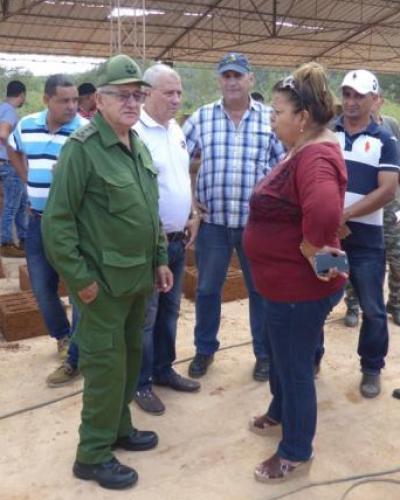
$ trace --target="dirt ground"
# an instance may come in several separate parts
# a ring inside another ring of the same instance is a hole
[[[115,492],[102,489],[92,482],[79,481],[72,476],[71,469],[75,453],[81,405],[81,380],[60,389],[49,389],[44,378],[58,365],[54,340],[44,336],[11,344],[0,341],[0,500],[106,500],[110,499],[165,500],[269,500],[280,498],[292,500],[341,500],[344,493],[355,481],[321,485],[297,491],[307,485],[392,470],[400,466],[400,401],[391,398],[393,388],[400,386],[400,328],[389,323],[391,338],[387,367],[384,372],[382,394],[374,400],[363,400],[358,391],[360,375],[356,351],[358,330],[344,327],[341,321],[344,306],[340,306],[330,315],[326,330],[326,353],[317,383],[319,407],[317,435],[315,441],[315,459],[307,477],[275,485],[258,484],[253,477],[253,468],[275,451],[279,436],[260,437],[247,431],[248,417],[264,412],[270,399],[268,384],[253,381],[251,376],[254,360],[249,339],[247,299],[224,304],[220,336],[222,347],[205,377],[201,380],[202,388],[198,394],[180,394],[167,389],[155,388],[168,409],[163,416],[149,416],[132,404],[134,423],[138,428],[156,430],[161,441],[155,450],[140,453],[116,452],[119,459],[139,472],[140,480],[133,489]],[[188,360],[193,354],[194,305],[183,299],[178,335],[178,362],[175,369],[186,375]],[[400,485],[378,481],[361,484],[348,493],[347,500],[396,500],[400,498]],[[8,276],[0,281],[0,293],[17,291],[17,259],[3,259]],[[400,472],[376,478],[400,481]]]

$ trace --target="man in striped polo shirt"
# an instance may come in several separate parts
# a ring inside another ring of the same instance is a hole
[[[371,119],[372,110],[378,98],[379,86],[377,78],[368,70],[356,70],[348,73],[342,82],[343,116],[336,122],[336,133],[342,148],[348,172],[348,185],[345,200],[345,206],[340,233],[343,238],[343,247],[348,254],[350,266],[350,280],[359,298],[363,316],[360,332],[358,350],[361,360],[362,377],[360,387],[361,396],[372,398],[380,394],[380,372],[385,363],[384,359],[388,349],[388,333],[386,312],[383,294],[383,287],[385,271],[385,257],[383,233],[383,207],[395,197],[399,173],[399,161],[396,139]]]
[[[32,288],[50,335],[57,340],[57,347],[61,358],[67,355],[71,330],[69,322],[57,293],[59,276],[47,260],[42,244],[41,227],[41,216],[46,204],[55,166],[62,147],[70,135],[89,121],[77,115],[78,103],[78,92],[76,86],[65,76],[59,74],[51,76],[46,80],[43,99],[48,109],[22,118],[9,138],[9,153],[10,159],[22,179],[27,182],[27,189],[30,208],[28,228],[25,246],[27,262]]]

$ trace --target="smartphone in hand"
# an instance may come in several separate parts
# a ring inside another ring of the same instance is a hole
[[[335,254],[328,252],[322,252],[315,254],[314,258],[315,266],[315,270],[316,274],[320,275],[324,275],[329,273],[330,269],[336,268],[340,272],[349,273],[349,264],[347,256],[345,253],[341,254]]]

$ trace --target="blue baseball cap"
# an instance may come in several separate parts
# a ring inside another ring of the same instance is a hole
[[[250,73],[250,68],[249,63],[247,58],[244,54],[231,52],[225,55],[219,62],[217,70],[219,74],[229,71],[234,71],[241,74]]]

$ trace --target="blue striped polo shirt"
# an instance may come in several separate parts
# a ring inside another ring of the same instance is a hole
[[[378,176],[381,171],[399,172],[399,159],[397,147],[397,139],[386,130],[375,122],[371,121],[367,128],[353,135],[349,135],[344,128],[341,118],[335,124],[335,130],[345,159],[348,175],[348,184],[345,199],[345,207],[349,206],[362,199],[368,194],[378,188]],[[367,215],[350,219],[347,223],[352,233],[344,240],[345,247],[354,246],[369,248],[384,248],[383,231],[383,207]]]
[[[53,174],[53,168],[57,161],[62,147],[70,135],[82,126],[89,122],[77,114],[71,121],[63,125],[54,133],[49,132],[47,124],[47,109],[34,114],[28,115],[20,120],[13,132],[9,137],[9,143],[12,148],[26,156],[28,161],[28,169],[27,192],[31,208],[39,212],[44,210],[48,196]]]

